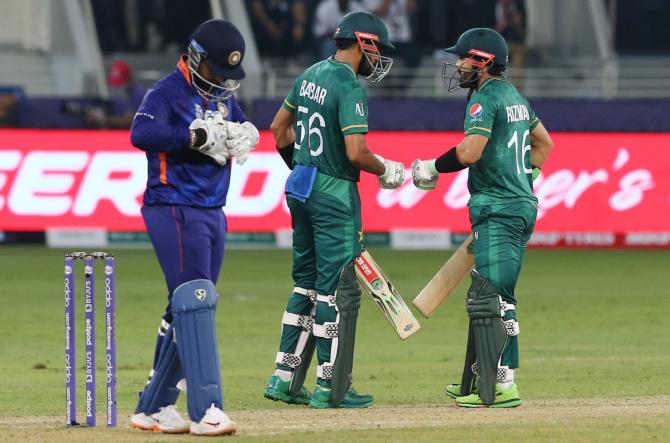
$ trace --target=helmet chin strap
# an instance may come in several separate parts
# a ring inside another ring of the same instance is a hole
[[[467,96],[467,100],[465,101],[469,102],[476,89],[473,85],[469,90]]]

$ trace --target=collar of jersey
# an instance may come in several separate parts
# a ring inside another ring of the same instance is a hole
[[[326,60],[332,63],[346,67],[354,76],[355,78],[356,76],[356,75],[352,67],[349,63],[343,62],[338,61],[334,59],[334,56],[331,56]]]
[[[486,80],[478,89],[478,91],[481,91],[484,87],[490,83],[495,80],[503,82],[505,82],[505,79],[497,77],[493,77],[491,78]]]
[[[186,57],[182,56],[179,60],[177,66],[178,69],[181,73],[190,87],[192,83],[191,76],[191,75],[187,62]]]

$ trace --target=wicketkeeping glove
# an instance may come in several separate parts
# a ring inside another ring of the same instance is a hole
[[[191,122],[189,129],[197,134],[203,130],[206,136],[204,142],[198,145],[190,147],[212,158],[222,166],[226,164],[230,155],[226,143],[226,139],[228,136],[227,125],[220,112],[211,113],[206,119],[197,118]]]
[[[417,159],[412,162],[412,176],[414,185],[418,188],[424,190],[431,190],[435,188],[439,178],[439,174],[435,167],[435,160],[423,160]]]
[[[386,189],[393,189],[397,188],[403,184],[405,171],[403,163],[384,159],[384,158],[379,155],[375,154],[375,157],[385,165],[385,172],[378,177],[379,187]]]
[[[235,157],[237,164],[242,165],[245,163],[250,155],[251,150],[255,148],[259,141],[260,136],[258,129],[249,121],[243,123],[227,122],[228,128],[228,140],[226,140],[226,144],[230,156]]]

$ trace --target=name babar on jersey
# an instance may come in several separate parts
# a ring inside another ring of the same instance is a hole
[[[312,100],[318,104],[323,106],[325,98],[328,92],[325,88],[307,80],[303,80],[300,87],[299,96],[308,98],[308,99]]]

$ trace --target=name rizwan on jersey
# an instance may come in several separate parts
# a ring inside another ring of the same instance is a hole
[[[506,106],[507,120],[508,123],[513,122],[525,120],[530,120],[529,112],[526,106],[521,104],[516,104],[518,105]]]
[[[303,80],[300,89],[299,94],[301,97],[305,97],[323,106],[324,102],[326,96],[328,91],[324,88],[312,82],[306,81],[308,80]]]

